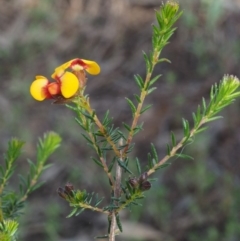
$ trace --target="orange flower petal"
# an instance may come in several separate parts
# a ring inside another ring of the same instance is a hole
[[[57,83],[57,82],[53,82],[47,85],[47,89],[50,95],[56,95],[61,93],[60,88],[60,84]]]
[[[78,79],[73,73],[69,72],[65,72],[61,77],[60,79],[61,83],[61,91],[62,95],[66,98],[69,98],[75,95],[75,94],[79,88],[79,83]]]
[[[47,96],[46,91],[45,93],[44,88],[48,85],[49,81],[43,76],[40,76],[43,78],[41,78],[38,76],[36,76],[36,80],[34,81],[33,82],[30,87],[30,92],[33,98],[39,101],[43,101],[43,100],[48,97]]]
[[[89,67],[85,68],[88,73],[92,75],[98,75],[100,72],[100,67],[96,62],[88,60],[82,59],[81,60]]]

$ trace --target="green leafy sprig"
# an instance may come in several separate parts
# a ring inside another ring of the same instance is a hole
[[[28,160],[29,165],[30,167],[30,171],[26,178],[25,176],[20,175],[21,181],[20,186],[21,200],[24,201],[28,197],[29,193],[30,193],[40,187],[43,183],[37,183],[38,180],[43,171],[52,166],[52,164],[46,164],[46,162],[49,157],[60,145],[61,141],[61,137],[57,134],[53,132],[49,132],[44,134],[43,139],[39,138],[39,142],[37,146],[37,157],[36,164],[29,159]]]
[[[38,180],[43,171],[51,165],[46,164],[46,162],[49,157],[60,145],[61,139],[55,132],[49,132],[43,135],[43,139],[39,139],[39,143],[37,147],[37,159],[36,163],[28,160],[30,166],[30,170],[29,174],[25,175],[20,175],[20,183],[19,188],[20,194],[16,193],[18,192],[8,190],[8,182],[11,177],[16,171],[16,159],[20,156],[21,152],[24,142],[15,138],[11,139],[8,144],[8,148],[4,156],[5,166],[0,165],[0,240],[12,241],[16,241],[16,232],[18,227],[18,223],[16,219],[22,212],[23,206],[24,208],[24,203],[29,194],[39,187],[42,183],[38,183]]]
[[[86,190],[74,190],[74,186],[70,183],[67,183],[64,188],[64,189],[60,187],[57,191],[59,196],[68,201],[70,205],[73,209],[71,212],[68,216],[69,217],[73,216],[73,215],[77,216],[81,213],[86,209],[90,209],[90,210],[104,213],[108,214],[109,213],[105,210],[98,208],[98,205],[102,202],[103,198],[98,198],[98,194],[92,193],[87,193]]]
[[[2,193],[8,181],[13,174],[16,167],[15,164],[18,157],[20,156],[22,148],[24,144],[24,142],[15,138],[12,138],[8,143],[8,149],[5,155],[4,156],[5,168],[4,166],[0,166],[0,194]]]
[[[161,8],[156,13],[157,24],[153,26],[152,47],[152,51],[148,56],[145,52],[143,55],[146,65],[146,75],[145,80],[139,75],[135,75],[135,80],[140,90],[140,95],[135,94],[134,96],[137,102],[137,107],[130,99],[126,98],[126,99],[132,111],[133,116],[133,120],[131,126],[124,125],[129,132],[124,150],[124,157],[128,150],[133,138],[142,128],[142,124],[138,126],[138,121],[141,115],[152,106],[150,105],[143,107],[144,101],[147,95],[151,94],[156,88],[154,85],[161,76],[162,75],[158,75],[152,78],[153,71],[155,66],[159,63],[165,61],[170,62],[167,58],[160,58],[160,55],[164,47],[169,43],[168,41],[176,29],[173,26],[174,24],[182,14],[182,11],[179,12],[179,5],[175,2],[169,1],[165,4],[162,4]]]
[[[16,221],[12,220],[8,220],[0,222],[0,240],[3,241],[15,241],[17,237],[16,238],[16,233],[19,225]]]
[[[188,120],[183,119],[183,133],[184,135],[181,141],[177,144],[175,136],[172,132],[171,137],[171,144],[167,144],[167,155],[161,160],[157,164],[155,159],[153,164],[148,171],[148,176],[149,176],[164,165],[165,165],[168,160],[174,156],[182,158],[188,158],[193,159],[192,157],[178,152],[181,148],[190,143],[193,142],[193,137],[197,134],[201,132],[206,130],[207,126],[201,127],[205,124],[218,119],[222,118],[222,116],[217,115],[221,110],[234,102],[236,98],[240,96],[240,92],[239,89],[240,83],[237,77],[229,75],[225,75],[218,85],[216,84],[212,86],[210,94],[210,100],[208,106],[204,98],[202,100],[202,105],[199,105],[196,112],[192,114],[194,126],[191,130]]]

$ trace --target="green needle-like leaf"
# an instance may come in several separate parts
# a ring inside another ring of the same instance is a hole
[[[37,147],[37,158],[38,164],[40,161],[43,165],[47,159],[60,145],[61,141],[61,137],[57,134],[53,132],[47,132],[49,133],[45,133],[43,139],[39,139],[39,143]]]
[[[125,98],[127,101],[132,111],[133,116],[134,115],[136,111],[136,107],[135,106],[131,100],[127,98]]]

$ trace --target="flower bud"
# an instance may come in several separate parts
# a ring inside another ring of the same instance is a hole
[[[148,175],[147,172],[144,172],[144,174],[143,172],[139,178],[139,182],[142,183],[147,180]]]
[[[64,193],[65,193],[70,196],[74,196],[73,195],[72,191],[74,190],[74,186],[70,183],[67,183],[65,186]]]
[[[144,181],[146,182],[141,183],[140,188],[141,191],[146,191],[150,189],[151,187],[151,183],[148,181]]]
[[[137,188],[139,184],[139,182],[138,178],[134,177],[133,178],[129,178],[129,180],[128,181],[132,188]]]
[[[68,198],[67,197],[67,194],[65,192],[63,188],[59,187],[57,190],[58,195],[64,199]]]

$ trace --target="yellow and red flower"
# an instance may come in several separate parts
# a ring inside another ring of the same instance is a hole
[[[39,101],[43,101],[45,99],[53,99],[58,96],[62,96],[65,98],[69,98],[75,95],[75,94],[79,88],[79,83],[78,78],[73,74],[74,73],[61,71],[59,70],[56,74],[54,79],[55,81],[54,82],[50,82],[46,77],[42,76],[36,76],[35,80],[30,87],[30,92],[33,97],[34,98]]]
[[[70,68],[74,71],[77,72],[86,70],[85,71],[92,75],[98,75],[100,72],[100,67],[96,62],[88,60],[76,58],[67,62],[60,66],[55,69],[55,73],[58,69],[64,69]]]
[[[86,83],[85,71],[92,75],[96,75],[100,73],[100,67],[96,62],[88,60],[80,59],[76,58],[76,59],[71,60],[56,68],[54,72],[51,77],[55,80],[51,83],[46,77],[42,76],[36,76],[36,78],[30,87],[30,92],[33,98],[39,101],[43,101],[45,99],[55,99],[59,96],[66,99],[73,97],[77,92],[79,88],[83,88]],[[72,70],[72,72],[66,71],[68,68]]]

